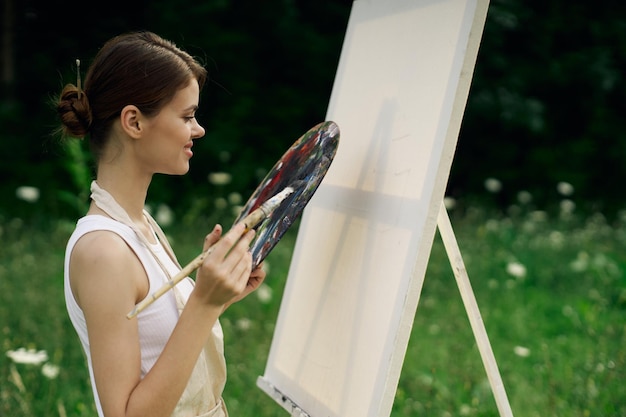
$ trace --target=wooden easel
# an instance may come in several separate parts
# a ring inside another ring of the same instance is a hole
[[[436,230],[440,230],[501,416],[513,417],[449,219],[442,202],[461,124],[488,7],[488,0],[362,0],[354,1],[326,119],[337,123],[342,133],[336,157],[322,184],[304,211],[264,375],[257,379],[257,385],[294,417],[387,417],[391,412]]]
[[[513,417],[513,415],[504,386],[488,337],[470,282],[455,235],[444,204],[442,203],[439,210],[437,226],[449,259],[470,323],[483,363],[501,417]]]

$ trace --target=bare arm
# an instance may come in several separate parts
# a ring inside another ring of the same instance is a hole
[[[219,241],[198,272],[197,283],[177,324],[160,357],[144,379],[140,378],[141,359],[137,321],[127,319],[126,315],[146,294],[148,284],[144,269],[134,254],[120,237],[110,232],[93,232],[80,239],[73,251],[70,264],[70,276],[72,289],[85,315],[88,331],[96,385],[104,413],[108,417],[154,416],[170,416],[183,392],[199,355],[210,334],[212,326],[225,306],[244,292],[251,273],[251,256],[248,249],[253,233],[248,233],[240,239],[244,230],[243,225],[237,225]],[[218,241],[222,229],[217,228],[206,238],[205,247]]]

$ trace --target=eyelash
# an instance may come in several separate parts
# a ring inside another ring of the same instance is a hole
[[[187,116],[183,118],[187,121],[191,121],[196,118],[195,117],[195,116]]]

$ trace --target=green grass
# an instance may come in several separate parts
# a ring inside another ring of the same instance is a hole
[[[451,220],[515,417],[564,416],[626,416],[626,227],[622,220],[609,224],[602,216],[549,218],[541,213],[522,212],[507,216],[493,216],[476,209],[459,216],[452,213]],[[64,245],[73,225],[65,221],[35,221],[29,225],[18,219],[0,221],[0,401],[0,416],[82,416],[95,417],[85,363],[79,344],[65,312],[62,283]],[[440,239],[436,236],[391,416],[499,416],[452,271]],[[257,376],[263,375],[295,236],[289,232],[270,255],[267,284],[273,295],[268,302],[254,295],[228,309],[222,319],[226,337],[226,351],[229,373],[225,396],[231,415],[256,417],[288,415],[255,385]],[[196,255],[205,230],[209,231],[210,221],[186,218],[167,230],[182,263]],[[15,364],[3,353],[23,347],[47,351],[50,363],[59,366],[59,376],[51,379],[42,374],[42,365]]]

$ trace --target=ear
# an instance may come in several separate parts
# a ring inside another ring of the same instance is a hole
[[[141,136],[142,132],[142,122],[141,124],[142,116],[141,111],[137,107],[133,105],[127,105],[121,110],[120,117],[121,126],[123,130],[128,136],[132,138],[137,139]]]

